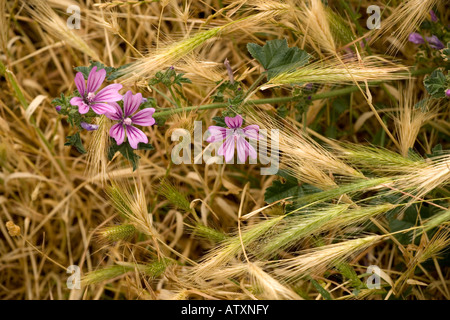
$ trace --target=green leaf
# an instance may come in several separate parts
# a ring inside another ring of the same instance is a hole
[[[313,285],[316,289],[322,296],[325,300],[333,300],[330,293],[324,288],[315,280],[311,278],[310,280]]]
[[[443,55],[444,55],[446,59],[450,60],[450,42],[447,43],[447,49],[446,47],[443,51]]]
[[[411,228],[415,226],[418,220],[419,211],[417,205],[412,205],[403,211],[397,210],[397,219],[392,219],[389,223],[389,231],[393,233],[399,231],[405,230]],[[414,230],[409,230],[411,231],[401,233],[397,233],[393,236],[401,243],[405,245],[412,243],[414,236]],[[420,219],[425,219],[428,217],[422,209],[420,215]],[[420,241],[420,237],[415,237],[416,242]],[[401,220],[398,219],[402,216]]]
[[[141,110],[147,108],[155,108],[157,107],[157,103],[155,98],[151,97],[147,97],[149,98],[144,98],[146,99],[145,102],[142,103],[139,108]]]
[[[430,95],[434,98],[444,98],[445,96],[445,91],[447,88],[446,82],[446,78],[442,71],[438,69],[436,69],[424,80],[424,84],[426,89]]]
[[[117,68],[106,66],[100,62],[96,61],[90,61],[90,65],[88,66],[79,66],[74,68],[76,72],[81,72],[86,80],[88,79],[89,74],[92,69],[92,68],[97,67],[97,71],[104,69],[106,70],[106,78],[109,82],[116,79],[122,75],[121,70],[126,67],[130,65],[131,64],[127,64]]]
[[[292,177],[281,171],[278,173],[286,179],[285,184],[278,180],[273,181],[272,185],[265,191],[265,202],[270,203],[289,197],[294,196],[298,196],[303,194],[303,189],[299,184],[296,178]]]
[[[88,76],[90,72],[90,68],[86,66],[78,66],[80,67],[75,67],[74,70],[78,72],[81,72],[83,75],[86,81],[88,78]]]
[[[431,154],[427,154],[427,157],[430,158],[440,156],[443,154],[443,149],[441,144],[437,144],[434,148],[433,146],[432,152]]]
[[[236,80],[233,84],[229,81],[223,81],[218,87],[215,94],[211,97],[213,102],[223,102],[227,101],[230,105],[239,105],[242,101],[244,97],[244,93],[241,87],[241,83]],[[215,83],[220,84],[220,81]]]
[[[86,151],[82,143],[82,141],[79,133],[77,131],[77,133],[71,136],[68,136],[66,137],[68,141],[64,144],[67,146],[74,146],[79,152],[83,154],[87,152]]]
[[[177,74],[174,68],[170,67],[163,72],[161,71],[157,72],[153,78],[149,80],[149,84],[152,85],[157,85],[155,84],[161,83],[167,87],[168,88],[172,87],[173,85],[177,85],[181,87],[184,83],[193,83],[190,79],[183,77],[184,73],[179,73]]]
[[[112,81],[117,79],[118,78],[123,75],[123,69],[131,65],[131,63],[118,67],[120,68],[112,68],[112,70],[108,73],[107,78],[108,81]]]
[[[343,276],[350,280],[350,285],[351,287],[356,289],[360,289],[365,287],[364,283],[361,281],[353,267],[348,264],[349,263],[342,262],[335,266],[340,272]]]
[[[408,221],[404,221],[396,219],[391,221],[389,226],[391,232],[395,232],[407,229],[414,227],[415,224]],[[397,233],[393,236],[401,243],[405,245],[412,243],[413,233],[414,232],[410,231],[408,232],[401,233]]]
[[[427,110],[427,106],[428,102],[432,100],[432,98],[425,98],[416,103],[414,106],[415,109],[421,109],[422,112],[426,112]]]
[[[134,149],[130,146],[128,142],[117,145],[116,141],[114,139],[110,138],[110,143],[111,141],[110,147],[108,151],[108,160],[112,160],[112,159],[117,152],[120,152],[126,159],[130,161],[133,167],[133,171],[134,171],[138,168],[140,156],[134,153]],[[141,145],[144,145],[144,148],[148,145],[140,143],[137,147],[141,147]],[[149,150],[151,149],[146,149]]]
[[[217,117],[213,117],[212,120],[214,120],[216,125],[222,127],[227,128],[227,125],[226,124],[223,116],[215,116]]]
[[[149,143],[142,143],[142,142],[138,144],[138,148],[136,149],[141,150],[154,150],[154,147]]]
[[[277,108],[277,115],[282,118],[286,118],[286,116],[287,116],[289,112],[288,108],[284,105],[283,105]]]
[[[423,158],[416,152],[411,148],[409,148],[408,151],[408,158],[414,161],[420,162],[418,161],[423,161]]]
[[[310,56],[307,52],[296,47],[289,48],[286,39],[279,39],[275,40],[269,41],[263,46],[260,46],[254,43],[247,44],[247,48],[253,58],[258,60],[268,73],[268,80],[269,80],[278,74],[282,72],[292,71],[293,70],[308,63]]]

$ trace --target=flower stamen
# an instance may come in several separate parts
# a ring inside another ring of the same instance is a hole
[[[130,126],[132,123],[132,119],[128,117],[124,119],[123,122],[125,125]]]

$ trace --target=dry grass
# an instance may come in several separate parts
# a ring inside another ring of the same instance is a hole
[[[368,52],[353,43],[374,34],[368,31],[361,35],[350,17],[335,1],[329,9],[321,1],[215,0],[193,1],[79,1],[82,18],[80,31],[66,28],[67,8],[73,1],[0,1],[0,298],[8,299],[325,299],[310,280],[315,279],[334,299],[450,299],[448,249],[450,158],[446,153],[430,158],[416,158],[410,149],[421,155],[431,154],[437,143],[449,149],[449,109],[435,102],[424,113],[413,106],[425,93],[422,76],[410,77],[412,54],[402,50],[396,58],[386,55],[384,28]],[[224,59],[229,60],[235,81],[241,81],[243,90],[252,89],[250,100],[289,96],[307,82],[315,83],[308,112],[301,111],[296,102],[253,104],[241,109],[248,123],[280,131],[280,167],[297,180],[300,189],[274,203],[265,203],[265,193],[279,176],[260,176],[261,164],[227,165],[208,164],[182,165],[171,164],[171,134],[177,127],[193,132],[193,120],[203,121],[203,130],[214,123],[211,118],[220,115],[221,109],[188,109],[168,117],[165,123],[144,129],[155,150],[139,151],[141,165],[135,172],[118,153],[110,162],[107,157],[109,121],[106,117],[97,118],[99,131],[81,134],[89,153],[83,155],[63,144],[72,131],[50,103],[54,97],[74,91],[74,68],[96,60],[114,67],[130,64],[116,81],[125,85],[123,91],[131,90],[156,99],[157,108],[171,108],[165,89],[153,90],[147,80],[170,65],[193,81],[182,89],[189,102],[181,101],[181,107],[209,105],[219,82],[229,78]],[[252,42],[262,45],[269,39],[283,39],[313,55],[314,62],[292,72],[285,72],[263,84],[255,83],[263,69],[247,52],[246,44]],[[394,33],[387,39],[402,49],[406,35],[420,24],[437,1],[409,1],[387,10],[396,13],[385,22]],[[368,265],[377,265],[383,270],[381,291],[359,286],[359,296],[352,294],[358,283],[352,272],[364,283]],[[67,266],[78,265],[83,275],[81,290],[67,289]],[[344,95],[325,95],[356,84],[361,91],[349,91]],[[285,107],[287,116],[282,120],[275,113]],[[342,54],[342,48],[352,48],[351,57]],[[395,224],[406,224],[400,232]],[[363,0],[362,13],[369,2]]]

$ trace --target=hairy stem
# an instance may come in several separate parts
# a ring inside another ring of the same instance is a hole
[[[169,109],[165,108],[157,109],[154,117],[162,117],[171,115],[171,114],[195,110],[220,109],[228,108],[229,104],[227,103],[216,103],[212,104],[208,104],[199,106],[195,106],[180,108]],[[335,97],[345,95],[350,93],[359,91],[359,86],[350,86],[340,89],[332,90],[327,92],[311,95],[311,100],[317,100]],[[257,99],[249,100],[244,103],[247,105],[255,105],[268,104],[285,103],[302,99],[304,97],[300,95],[298,96],[278,97],[261,99]],[[431,72],[436,68],[425,68],[427,69],[411,70],[411,76],[418,75],[423,75]],[[371,85],[375,85],[380,84],[380,82],[372,82]],[[172,104],[176,105],[175,103]]]

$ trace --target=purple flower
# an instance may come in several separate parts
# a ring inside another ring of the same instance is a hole
[[[408,40],[413,43],[416,44],[424,44],[425,42],[422,36],[418,33],[414,33],[416,32],[410,34]]]
[[[445,92],[446,97],[449,98],[450,98],[450,89],[447,89]]]
[[[430,37],[426,37],[427,42],[429,43],[430,47],[434,49],[439,50],[443,49],[445,47],[443,43],[439,40],[437,36],[433,35]]]
[[[55,110],[59,113],[60,112],[62,107],[58,105],[58,106],[55,107]]]
[[[83,75],[80,71],[75,75],[75,83],[79,93],[80,93],[81,97],[73,97],[70,101],[71,104],[79,107],[79,114],[86,114],[90,107],[96,114],[114,113],[116,109],[111,105],[106,103],[115,102],[121,100],[122,96],[117,92],[122,88],[122,84],[112,84],[107,86],[96,94],[95,93],[100,87],[105,79],[106,75],[106,70],[104,69],[97,71],[97,67],[94,67],[90,72],[87,82],[87,87]]]
[[[124,111],[117,103],[113,102],[114,112],[104,114],[110,119],[118,121],[120,122],[111,127],[110,132],[110,136],[116,140],[117,145],[121,145],[126,137],[130,145],[133,149],[137,149],[139,142],[148,143],[148,138],[141,130],[134,127],[133,125],[148,126],[155,124],[155,120],[152,116],[155,111],[155,108],[146,108],[134,114],[142,103],[143,101],[141,92],[134,95],[129,90],[123,97]]]
[[[89,124],[85,122],[81,122],[81,124],[80,124],[82,128],[88,131],[94,131],[98,129],[98,125],[93,124]]]
[[[437,22],[438,20],[438,18],[433,10],[431,10],[430,13],[431,17],[431,21],[433,22]]]
[[[245,137],[256,140],[260,139],[258,133],[259,129],[259,125],[250,125],[242,129],[243,119],[239,114],[234,117],[225,117],[225,122],[229,129],[218,126],[210,126],[208,129],[211,135],[206,141],[211,143],[213,142],[225,140],[216,153],[225,156],[225,161],[228,162],[234,157],[235,141],[237,148],[237,153],[240,161],[244,163],[249,155],[251,158],[256,159],[257,155],[256,151],[245,139]]]

